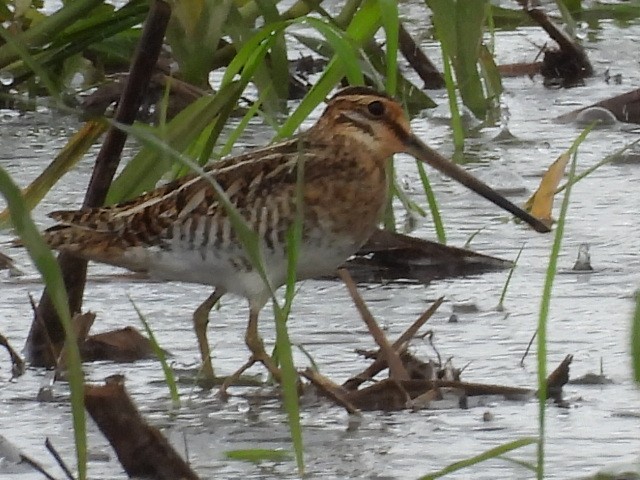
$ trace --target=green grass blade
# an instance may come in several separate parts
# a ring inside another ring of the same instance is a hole
[[[479,60],[482,76],[487,93],[486,106],[488,108],[498,106],[500,97],[503,91],[502,82],[502,78],[497,65],[496,65],[494,56],[486,46],[481,45],[479,55]]]
[[[211,127],[206,129],[208,133],[206,141],[198,156],[198,164],[205,165],[209,162],[214,148],[229,118],[235,108],[238,101],[244,88],[248,82],[248,78],[246,83],[240,80],[240,88],[234,89],[233,96],[228,96],[225,98],[226,102],[222,107],[219,112]]]
[[[465,133],[458,105],[455,82],[453,78],[450,59],[448,52],[443,43],[441,43],[443,62],[443,76],[444,76],[451,116],[451,123],[455,152],[461,152],[464,148],[464,143]]]
[[[290,432],[298,469],[300,475],[304,476],[304,459],[303,455],[304,451],[298,399],[297,380],[297,375],[294,365],[290,339],[287,327],[287,316],[286,309],[282,309],[274,302],[274,308],[276,328],[276,346],[278,359],[280,363],[282,375],[282,383],[284,406],[288,419]]]
[[[226,457],[231,460],[246,461],[256,463],[264,461],[279,462],[287,460],[291,457],[289,452],[283,450],[271,449],[244,449],[240,450],[232,450],[224,452]]]
[[[254,64],[256,60],[252,60],[260,50],[266,50],[274,40],[273,35],[282,31],[291,23],[282,21],[268,24],[260,30],[244,44],[236,54],[225,70],[221,83],[221,87],[230,84],[242,71],[246,64]]]
[[[436,472],[420,477],[420,480],[432,480],[444,476],[448,474],[488,460],[500,457],[502,455],[508,452],[522,447],[536,443],[537,439],[529,437],[525,437],[520,439],[503,444],[488,450],[480,454],[458,462],[453,463],[442,469]]]
[[[519,259],[524,248],[525,244],[523,244],[519,250],[511,268],[510,269],[506,280],[502,290],[499,302],[496,308],[501,311],[504,309],[504,300],[514,271],[517,266]]]
[[[78,19],[89,16],[89,12],[103,3],[103,0],[77,0],[75,1],[66,3],[63,7],[54,13],[46,17],[40,22],[36,24],[21,35],[19,39],[20,44],[30,47],[51,41],[51,39],[56,37],[56,33],[64,29]],[[20,57],[20,55],[15,47],[16,45],[10,42],[0,47],[0,68]]]
[[[640,289],[636,293],[636,307],[632,323],[631,342],[632,362],[635,382],[640,384]]]
[[[567,32],[571,37],[575,39],[577,30],[577,24],[575,20],[572,15],[572,11],[580,11],[580,0],[556,0],[556,4],[561,14],[561,16],[567,30]]]
[[[234,98],[242,88],[240,82],[233,82],[221,88],[216,95],[199,99],[194,102],[166,124],[165,131],[169,133],[164,140],[170,146],[172,150],[183,151],[198,138],[201,133],[223,110],[229,101],[229,98]],[[114,181],[109,191],[106,202],[110,204],[129,199],[145,191],[155,188],[156,184],[163,174],[168,171],[172,164],[171,155],[162,156],[164,151],[151,146],[141,150],[126,166]]]
[[[312,17],[305,18],[304,24],[310,25],[324,36],[333,49],[337,58],[341,61],[345,74],[350,84],[355,85],[364,85],[364,79],[356,46],[349,42],[342,31],[336,29],[332,24]]]
[[[617,159],[626,151],[634,147],[640,143],[640,138],[635,140],[617,150],[611,154],[608,155],[600,161],[578,174],[571,180],[571,185],[575,184],[592,173],[599,168]],[[570,182],[568,181],[558,188],[555,193],[557,194],[564,190]]]
[[[143,326],[148,337],[153,351],[161,364],[172,402],[173,408],[180,408],[180,400],[176,381],[172,369],[169,367],[164,350],[160,347],[154,334],[145,316],[138,307],[130,296],[128,296],[129,300],[136,312]]]
[[[319,79],[314,85],[296,109],[283,124],[278,133],[279,138],[293,135],[300,125],[319,104],[323,102],[328,94],[345,74],[342,62],[334,56]],[[361,46],[370,39],[380,26],[380,12],[376,0],[365,0],[360,8],[354,16],[351,23],[345,32],[355,45]]]
[[[456,31],[458,40],[455,55],[451,57],[454,65],[459,90],[464,103],[479,119],[485,119],[487,104],[482,83],[478,69],[478,64],[485,20],[487,0],[457,0]]]
[[[42,66],[41,62],[37,61],[34,56],[30,54],[26,45],[22,43],[21,39],[10,34],[5,28],[0,25],[0,36],[6,45],[12,47],[22,60],[33,72],[37,74],[48,93],[54,99],[59,100],[60,93],[58,86],[54,83],[49,74]]]
[[[297,464],[300,475],[304,475],[304,450],[300,420],[297,383],[298,379],[294,364],[290,338],[288,333],[287,322],[296,292],[297,268],[302,238],[302,233],[304,218],[304,164],[305,160],[304,152],[300,151],[298,156],[296,176],[296,218],[287,235],[287,278],[284,305],[282,309],[274,298],[274,309],[276,325],[276,344],[277,356],[282,369],[282,384],[285,410],[286,410]]]
[[[423,163],[416,161],[419,174],[428,203],[437,237],[439,243],[446,245],[446,234],[435,195],[430,185],[430,182]]]
[[[512,464],[517,465],[534,473],[536,472],[536,467],[533,463],[526,461],[518,459],[505,455],[500,455],[498,458]]]
[[[12,224],[40,273],[49,292],[53,304],[64,328],[66,336],[68,379],[70,390],[71,405],[77,461],[78,476],[79,480],[85,480],[87,475],[87,449],[86,422],[84,406],[83,376],[81,359],[74,331],[72,327],[66,291],[58,263],[53,256],[50,250],[44,242],[30,216],[19,189],[11,179],[4,169],[0,168],[0,191],[5,198],[11,213]]]
[[[230,154],[234,146],[242,135],[253,117],[257,115],[263,102],[264,98],[270,94],[270,90],[266,90],[261,93],[259,98],[252,104],[236,127],[229,135],[225,143],[217,155],[220,159]]]
[[[277,99],[287,101],[289,94],[289,64],[287,56],[287,45],[285,40],[284,31],[279,31],[273,35],[273,42],[270,49],[270,62],[261,62],[261,67],[265,69],[267,80],[266,84],[259,89],[262,91],[267,88],[277,93]],[[254,0],[258,5],[262,13],[266,25],[278,22],[280,17],[275,0]]]
[[[394,0],[378,0],[379,7],[383,26],[386,34],[386,92],[391,95],[395,95],[397,90],[398,76],[397,53],[399,48],[398,45],[399,23],[398,2]]]
[[[538,322],[537,339],[539,422],[539,436],[537,452],[537,480],[542,480],[544,476],[545,415],[546,400],[547,354],[546,350],[547,336],[547,327],[552,290],[557,270],[557,262],[564,232],[564,227],[570,199],[572,180],[575,173],[577,161],[577,149],[594,126],[590,125],[582,132],[573,143],[569,150],[573,157],[570,167],[568,186],[564,195],[559,217],[556,226],[556,230],[545,278]]]
[[[35,207],[64,174],[70,170],[82,157],[106,129],[106,122],[96,121],[89,121],[77,132],[72,136],[62,150],[57,154],[55,158],[29,186],[24,189],[22,193],[26,208],[30,211]],[[8,227],[10,212],[8,208],[0,213],[0,228]]]

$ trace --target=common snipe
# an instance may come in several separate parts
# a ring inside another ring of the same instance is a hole
[[[532,225],[537,230],[547,231],[547,227],[478,180],[428,147],[413,135],[401,105],[388,96],[364,87],[349,87],[338,92],[329,101],[325,111],[314,126],[294,138],[208,165],[205,172],[215,179],[252,229],[259,235],[267,275],[274,289],[285,283],[287,268],[286,235],[296,216],[297,170],[300,158],[304,156],[303,211],[303,231],[297,268],[297,279],[304,279],[332,273],[363,245],[377,225],[385,203],[387,188],[387,159],[395,153],[406,152],[446,174]],[[254,360],[262,362],[273,374],[277,372],[260,339],[257,326],[258,314],[270,297],[269,290],[245,253],[226,211],[208,180],[192,174],[142,195],[126,203],[93,209],[54,212],[50,216],[60,223],[44,232],[50,247],[74,253],[87,259],[148,273],[159,278],[212,285],[216,289],[194,314],[194,324],[202,358],[204,378],[213,376],[206,330],[210,310],[224,293],[233,293],[249,299],[250,313],[245,339]]]

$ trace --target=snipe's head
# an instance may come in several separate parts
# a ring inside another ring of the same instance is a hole
[[[401,105],[391,97],[368,87],[358,87],[344,88],[331,97],[325,110],[316,127],[323,132],[350,138],[385,158],[397,153],[406,151],[405,145],[406,139],[411,133],[410,125]]]
[[[350,137],[384,159],[396,153],[404,152],[433,167],[518,217],[540,232],[549,232],[549,227],[502,196],[485,184],[429,147],[413,134],[408,120],[401,105],[392,98],[369,87],[347,87],[337,92],[329,101],[325,111],[314,128],[325,134]]]

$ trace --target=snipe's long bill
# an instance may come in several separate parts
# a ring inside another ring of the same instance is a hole
[[[406,148],[406,152],[421,161],[429,165],[462,184],[507,211],[511,213],[534,228],[537,232],[546,233],[550,231],[550,227],[526,211],[511,202],[484,183],[479,180],[460,167],[429,147],[412,133],[405,142]]]
[[[541,232],[549,231],[545,225],[427,146],[414,135],[401,105],[386,95],[365,87],[350,87],[335,93],[315,125],[294,138],[213,163],[205,168],[206,174],[215,179],[247,224],[258,236],[266,274],[272,287],[278,288],[287,281],[287,236],[297,218],[299,194],[298,169],[304,164],[302,189],[303,221],[296,273],[299,280],[331,274],[364,244],[377,226],[386,203],[387,179],[387,159],[395,153],[405,152],[432,166],[520,218]],[[193,319],[203,364],[204,377],[213,378],[206,330],[210,310],[223,294],[232,293],[248,299],[250,310],[245,340],[253,355],[243,369],[255,361],[261,361],[275,376],[278,372],[265,350],[258,333],[258,314],[270,297],[270,290],[246,253],[223,204],[208,179],[191,174],[124,203],[99,208],[51,213],[58,224],[44,232],[49,246],[89,259],[147,273],[158,278],[211,285],[216,290],[195,312]]]

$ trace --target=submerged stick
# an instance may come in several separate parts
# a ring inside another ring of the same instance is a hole
[[[158,429],[148,424],[142,417],[126,392],[122,379],[118,376],[108,380],[104,386],[85,386],[85,405],[91,416],[114,449],[123,468],[130,477],[141,477],[159,480],[172,480],[177,479],[198,480],[198,476],[171,446]]]
[[[144,97],[161,49],[167,25],[171,15],[171,7],[162,0],[155,0],[152,4],[132,63],[127,83],[119,102],[114,119],[121,124],[133,124]],[[126,133],[112,126],[107,133],[104,142],[98,155],[83,205],[84,208],[98,207],[103,204],[119,163],[121,154],[127,137]],[[61,253],[58,258],[68,295],[70,310],[72,314],[81,312],[86,277],[87,261],[66,253]],[[47,333],[54,346],[59,349],[65,338],[65,333],[46,288],[41,298],[37,314],[42,320]],[[36,366],[55,366],[55,356],[51,358],[46,348],[42,348],[44,335],[40,322],[33,321],[26,345],[27,355],[31,363]]]

